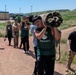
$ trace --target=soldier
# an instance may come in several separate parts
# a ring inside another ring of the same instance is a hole
[[[14,43],[14,48],[16,48],[17,47],[18,49],[18,44],[19,32],[19,24],[17,20],[18,19],[13,20],[16,22],[13,24],[13,31]]]
[[[71,64],[73,60],[74,56],[75,58],[76,52],[76,31],[72,31],[74,32],[71,32],[68,38],[67,45],[68,43],[68,52],[69,54],[67,67],[69,69],[71,69]]]

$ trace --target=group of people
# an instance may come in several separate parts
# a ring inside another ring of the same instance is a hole
[[[30,24],[28,18],[29,17],[24,16],[23,15],[22,20],[19,24],[17,19],[14,19],[14,23],[12,25],[10,21],[7,21],[6,30],[4,42],[6,39],[7,38],[8,38],[9,44],[10,47],[11,45],[11,41],[13,37],[13,39],[14,43],[13,41],[14,45],[14,48],[18,48],[19,42],[19,34],[20,34],[21,40],[21,42],[19,48],[21,48],[23,44],[23,48],[26,54],[27,53],[29,52],[29,28]],[[20,33],[19,32],[20,30]]]
[[[7,23],[6,30],[7,36],[6,34],[6,38],[8,35],[9,45],[11,45],[11,39],[13,36],[14,40],[14,48],[18,47],[19,29],[21,32],[21,38],[20,49],[23,43],[23,48],[26,54],[27,52],[28,54],[29,48],[29,28],[33,36],[33,40],[35,55],[36,58],[34,72],[33,70],[33,75],[54,75],[55,58],[56,54],[55,44],[56,40],[59,40],[60,38],[61,37],[57,27],[49,27],[46,25],[44,23],[41,17],[39,16],[37,16],[33,17],[31,23],[30,22],[28,17],[23,16],[22,18],[22,22],[21,20],[20,25],[17,21],[17,19],[15,19],[15,22],[12,26],[9,20]],[[76,39],[75,41],[76,37],[76,32],[73,32],[73,34],[72,32],[68,38],[69,45],[68,43],[69,56],[68,65],[67,63],[68,68],[70,67],[72,62],[72,58],[75,56],[76,52]]]

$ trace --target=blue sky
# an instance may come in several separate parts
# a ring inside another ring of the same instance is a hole
[[[0,9],[1,11],[5,11],[5,4],[6,6],[6,10],[10,13],[30,13],[31,11],[34,12],[41,11],[50,10],[63,9],[70,9],[71,10],[76,9],[76,0],[0,0]]]

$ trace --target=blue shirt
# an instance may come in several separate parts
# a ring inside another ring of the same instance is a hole
[[[37,39],[34,33],[34,32],[37,27],[35,25],[31,25],[30,28],[31,33],[33,36],[33,42],[35,48],[37,45]]]

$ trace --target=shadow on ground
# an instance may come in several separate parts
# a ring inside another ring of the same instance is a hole
[[[6,48],[0,48],[0,50],[4,50]]]
[[[29,54],[26,54],[32,56],[35,60],[35,55],[32,50],[29,50]]]
[[[55,71],[54,74],[55,75],[62,75],[64,74],[60,74],[60,73]]]

